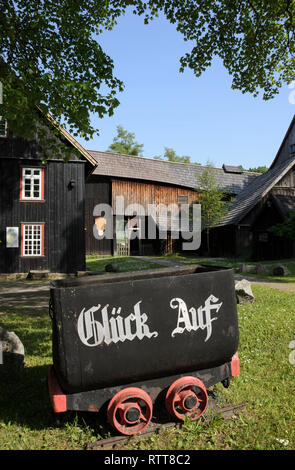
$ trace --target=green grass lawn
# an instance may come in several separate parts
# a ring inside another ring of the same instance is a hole
[[[267,265],[272,264],[284,264],[288,269],[291,275],[283,276],[274,276],[269,274],[267,275],[265,274],[245,273],[245,276],[249,277],[248,276],[261,279],[262,278],[269,281],[278,282],[295,282],[295,260],[290,259],[278,260],[262,261],[256,262],[248,261],[238,258],[221,258],[223,257],[216,258],[210,257],[212,258],[196,256],[189,254],[179,253],[175,253],[164,256],[157,256],[158,259],[169,260],[183,263],[188,264],[204,264],[216,266],[223,266],[227,267],[238,268],[243,263],[251,265],[263,264]]]
[[[252,288],[257,300],[253,304],[239,305],[240,344],[239,349],[241,375],[233,380],[229,389],[224,389],[220,383],[214,388],[221,403],[233,403],[248,402],[248,408],[239,414],[235,419],[225,420],[218,416],[211,421],[205,420],[186,423],[182,430],[166,430],[164,434],[156,435],[139,443],[132,439],[126,448],[131,449],[295,449],[295,366],[288,361],[292,351],[288,346],[295,338],[295,295],[253,285]],[[81,413],[69,412],[65,414],[54,415],[49,400],[46,380],[48,367],[51,363],[51,324],[47,311],[28,314],[16,309],[9,309],[0,316],[0,326],[17,334],[24,344],[26,355],[26,363],[23,378],[16,383],[5,383],[0,386],[0,449],[84,449],[88,442],[96,440],[106,434],[106,428],[98,421],[95,413]]]
[[[95,255],[91,256],[86,256],[86,266],[87,270],[100,271],[104,271],[107,264],[113,263],[117,264],[120,272],[134,271],[157,268],[162,268],[158,263],[152,263],[145,261],[126,256],[119,257],[107,256],[100,256]]]
[[[295,449],[295,365],[289,362],[291,350],[288,345],[295,339],[295,295],[259,286],[253,286],[253,291],[257,300],[252,304],[239,305],[240,346],[239,351],[241,374],[233,379],[229,388],[225,390],[221,384],[217,384],[215,391],[221,402],[226,402],[232,404],[244,402],[248,403],[247,409],[238,415],[235,419],[225,420],[218,416],[211,422],[207,420],[187,423],[182,430],[168,430],[162,435],[152,437],[138,444],[131,444],[126,448],[151,449],[227,449],[236,450],[265,449],[269,450],[282,449]]]

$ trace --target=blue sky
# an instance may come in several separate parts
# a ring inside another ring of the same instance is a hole
[[[269,166],[274,158],[287,129],[295,112],[295,104],[291,104],[288,98],[291,91],[286,85],[282,87],[280,94],[270,101],[263,101],[262,96],[255,98],[249,94],[243,94],[238,90],[231,90],[231,78],[219,59],[215,59],[211,67],[199,78],[195,77],[192,71],[188,69],[183,73],[179,73],[179,59],[190,47],[189,43],[183,41],[181,34],[163,17],[155,20],[148,25],[144,25],[143,18],[134,15],[130,12],[120,19],[113,31],[103,33],[99,39],[104,49],[115,62],[115,75],[125,83],[125,90],[117,96],[121,104],[113,115],[100,120],[93,116],[93,124],[100,129],[100,135],[86,142],[82,139],[77,139],[87,149],[105,151],[112,142],[119,124],[134,134],[136,141],[145,145],[142,156],[152,158],[156,155],[163,155],[165,147],[173,148],[178,155],[190,155],[191,161],[205,164],[209,159],[216,167],[221,167],[223,163],[234,165],[242,165],[247,168],[263,165]]]

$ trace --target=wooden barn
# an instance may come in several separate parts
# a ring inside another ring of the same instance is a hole
[[[130,239],[123,230],[121,225],[112,224],[112,237],[99,239],[94,236],[96,225],[103,223],[104,227],[111,222],[106,214],[101,214],[95,211],[95,207],[100,204],[110,205],[113,209],[113,217],[122,215],[116,205],[117,196],[123,197],[124,203],[124,214],[121,223],[125,224],[136,219],[130,230],[138,230],[140,223],[144,220],[137,215],[135,219],[135,205],[140,204],[144,209],[146,215],[148,211],[148,204],[178,205],[182,203],[190,204],[199,200],[195,189],[198,184],[198,178],[206,167],[194,164],[177,163],[134,156],[88,150],[89,154],[96,160],[97,166],[87,180],[86,185],[85,210],[86,248],[86,254],[143,255],[172,252],[181,248],[180,240],[174,240],[168,226],[166,239],[161,239],[160,234],[161,228],[159,220],[153,219],[156,225],[157,238],[153,240],[147,238],[137,239],[139,238]],[[237,194],[253,180],[258,176],[251,172],[243,171],[239,168],[224,165],[223,168],[214,168],[215,180],[225,188],[228,194],[233,196]]]
[[[5,122],[0,122],[0,273],[28,273],[32,271],[49,271],[53,273],[74,273],[79,270],[85,269],[85,241],[84,218],[85,180],[97,163],[65,130],[58,126],[53,119],[49,117],[39,117],[49,130],[53,125],[58,127],[59,134],[57,138],[73,150],[73,155],[67,163],[54,158],[48,159],[45,164],[37,142],[14,137]]]
[[[221,224],[211,232],[211,242],[212,254],[219,256],[227,255],[246,258],[254,260],[281,259],[295,257],[295,244],[290,240],[275,236],[267,230],[271,227],[286,220],[288,212],[295,207],[295,116],[294,116],[277,154],[268,171],[255,179],[239,193],[231,206],[228,214]]]

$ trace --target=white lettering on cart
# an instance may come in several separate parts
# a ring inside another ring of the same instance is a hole
[[[213,310],[217,313],[222,305],[222,303],[216,304],[219,299],[212,295],[211,295],[206,299],[204,307],[200,306],[197,311],[193,306],[188,310],[186,303],[180,298],[173,298],[170,302],[170,306],[174,309],[178,308],[178,318],[177,327],[173,331],[171,335],[173,337],[177,334],[182,334],[185,330],[189,332],[191,331],[195,331],[199,329],[203,330],[207,328],[207,334],[205,342],[211,337],[212,331],[212,322],[218,318],[216,317],[212,318],[211,314]],[[212,305],[211,302],[215,302]]]
[[[151,332],[146,322],[149,319],[145,313],[141,314],[140,308],[141,300],[134,305],[134,312],[124,318],[120,315],[121,311],[121,307],[111,309],[111,318],[109,318],[108,304],[101,308],[101,305],[94,306],[87,310],[83,309],[79,315],[77,327],[79,337],[84,345],[92,347],[99,345],[103,342],[108,345],[112,343],[123,342],[127,340],[131,341],[137,338],[141,340],[145,337],[150,338],[159,336],[157,331]],[[100,310],[101,316],[101,321],[95,320],[94,313]]]

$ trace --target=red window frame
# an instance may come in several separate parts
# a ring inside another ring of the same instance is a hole
[[[21,257],[28,259],[31,258],[35,258],[33,259],[44,257],[44,245],[45,223],[43,222],[24,222],[22,223],[21,224]],[[35,254],[37,255],[32,254],[28,254],[28,255],[24,253],[25,249],[25,243],[24,230],[25,226],[31,226],[29,225],[36,226],[40,226],[41,228],[41,254]]]
[[[22,202],[36,202],[40,203],[45,202],[44,195],[44,168],[42,167],[22,166],[20,169],[20,197],[19,201]],[[40,199],[34,198],[25,198],[23,195],[23,179],[24,175],[23,174],[25,169],[34,170],[41,170],[41,187],[40,189],[41,195]]]

